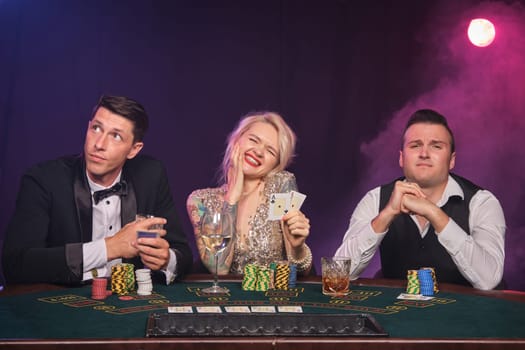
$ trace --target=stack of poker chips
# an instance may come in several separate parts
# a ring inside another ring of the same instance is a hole
[[[271,271],[269,268],[261,266],[258,271],[257,274],[257,278],[255,290],[258,291],[266,291],[270,289],[271,279]]]
[[[419,281],[421,294],[424,296],[433,296],[434,294],[434,285],[430,269],[421,269],[416,273],[418,273],[418,277]]]
[[[269,275],[269,289],[274,289],[275,287],[275,282],[276,268],[276,264],[272,269],[271,264],[269,268],[268,267]]]
[[[242,289],[246,291],[255,291],[256,289],[257,277],[259,269],[258,265],[252,264],[246,264],[244,270],[244,276],[242,284]]]
[[[112,266],[111,271],[111,291],[120,295],[124,295],[132,293],[135,289],[134,264],[123,263]]]
[[[406,292],[410,294],[419,294],[420,292],[420,286],[418,276],[418,270],[408,270],[407,275],[407,287]]]
[[[288,290],[288,288],[295,288],[297,279],[297,267],[295,264],[291,264],[287,261],[280,261],[278,262],[272,262],[269,267],[252,264],[246,264],[244,270],[244,275],[242,283],[242,289],[246,291],[266,291],[270,289],[275,289]]]
[[[438,293],[439,292],[436,275],[435,271],[433,267],[423,267],[420,269],[424,269],[432,271],[431,272],[431,277],[432,275],[434,293]]]
[[[135,273],[136,281],[138,286],[137,290],[137,294],[140,295],[151,295],[152,293],[153,287],[151,275],[151,270],[149,269],[137,269]]]
[[[287,262],[279,262],[276,267],[275,284],[275,289],[286,290],[288,290],[288,286],[290,273],[290,267]]]
[[[288,283],[288,287],[290,288],[294,288],[296,287],[297,275],[297,265],[295,264],[290,264],[289,267],[290,267],[290,271]]]
[[[430,267],[424,267],[418,270],[408,270],[407,275],[407,288],[406,292],[410,294],[420,294],[426,296],[433,296],[434,294],[439,292],[436,275],[434,268]]]
[[[94,278],[92,282],[92,299],[101,300],[105,299],[108,295],[111,295],[111,291],[107,290],[107,279],[105,278]]]
[[[269,266],[270,270],[274,271],[273,272],[274,278],[276,274],[277,263],[275,262],[271,262]]]

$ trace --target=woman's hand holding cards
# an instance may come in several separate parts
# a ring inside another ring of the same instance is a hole
[[[297,269],[303,273],[308,273],[311,268],[312,258],[311,252],[305,242],[306,238],[308,237],[310,228],[309,220],[301,211],[290,211],[282,218],[281,223],[288,260],[292,263],[297,265]]]
[[[289,243],[292,249],[300,248],[304,243],[309,234],[310,225],[309,220],[302,212],[298,211],[291,211],[284,215],[281,221],[282,226],[285,240]]]

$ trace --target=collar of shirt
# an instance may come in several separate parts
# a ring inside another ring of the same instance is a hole
[[[454,196],[458,196],[464,199],[464,195],[463,191],[457,181],[449,175],[448,178],[447,184],[441,198],[436,205],[440,207],[442,207],[448,202],[449,198]]]
[[[93,193],[97,191],[106,189],[110,188],[118,182],[120,181],[122,173],[122,171],[121,171],[116,178],[113,183],[106,187],[103,186],[96,183],[92,181],[86,171],[86,175],[88,180],[89,188],[90,186],[91,195],[93,195]]]

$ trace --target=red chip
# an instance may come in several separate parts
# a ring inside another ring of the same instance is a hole
[[[123,295],[125,296],[119,296],[119,299],[122,300],[127,301],[135,299],[133,297],[128,295]]]

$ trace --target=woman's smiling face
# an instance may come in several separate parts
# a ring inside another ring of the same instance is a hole
[[[278,133],[274,126],[268,123],[262,122],[256,122],[250,126],[242,136],[238,139],[239,148],[242,155],[242,166],[245,177],[250,178],[262,178],[265,176],[279,164],[279,146]]]

